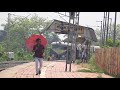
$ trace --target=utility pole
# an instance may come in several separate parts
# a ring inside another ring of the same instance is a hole
[[[75,60],[76,58],[76,52],[77,44],[77,40],[79,28],[79,18],[80,12],[76,12],[76,26],[77,24],[76,32],[76,36],[75,40],[76,38],[75,43]]]
[[[105,25],[105,13],[104,11],[103,23],[103,46],[104,44],[104,38],[105,28],[104,23]]]
[[[67,71],[67,64],[70,64],[69,70],[71,72],[71,63],[72,63],[72,52],[71,52],[72,51],[72,42],[71,42],[71,46],[69,47],[69,43],[70,43],[70,41],[72,41],[72,40],[70,40],[70,37],[72,37],[71,33],[72,34],[70,30],[70,25],[72,24],[70,23],[72,19],[74,24],[74,16],[75,16],[75,12],[69,12],[69,25],[68,25],[68,46],[67,46],[67,58],[66,58],[66,68],[65,68],[65,71]],[[71,35],[71,36],[70,35]]]
[[[77,44],[77,40],[76,42],[78,35],[79,23],[79,12],[75,12],[75,16],[74,20],[75,18],[74,22],[75,21],[74,25],[74,29],[73,33],[74,31],[73,40],[73,53],[74,51],[73,56],[73,62],[75,62],[76,58],[76,54]]]
[[[111,32],[110,34],[111,30],[112,18],[108,18],[110,19],[110,25],[109,36],[110,39],[111,35],[110,37]]]
[[[117,12],[115,12],[115,19],[114,26],[114,30],[113,41],[114,47],[115,45],[116,33],[116,22],[117,16]]]
[[[101,20],[101,43],[103,46],[103,29],[102,26],[103,28],[102,24],[103,22]]]
[[[105,44],[106,39],[106,35],[105,37],[106,33],[106,27],[107,23],[106,25],[107,19],[107,12],[105,12],[105,19],[104,17],[105,21],[104,30],[104,46],[106,43]]]
[[[7,52],[11,51],[10,50],[10,46],[9,48],[10,44],[10,19],[11,15],[12,14],[8,13],[8,20],[7,33]]]
[[[106,27],[106,22],[107,12],[104,12],[103,23],[103,45],[105,45],[105,39]]]
[[[107,44],[108,39],[108,35],[109,23],[109,13],[108,11],[107,23],[107,27],[106,38],[106,46]]]

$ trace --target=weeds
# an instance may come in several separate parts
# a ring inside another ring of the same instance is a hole
[[[94,55],[92,55],[92,57],[90,58],[90,61],[88,62],[88,69],[82,69],[82,70],[78,70],[78,72],[90,72],[90,73],[104,73],[104,71],[100,69],[95,63],[95,61],[94,61]],[[79,63],[80,60],[75,63]],[[89,69],[89,70],[88,70]]]

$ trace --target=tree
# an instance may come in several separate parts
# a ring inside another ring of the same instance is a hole
[[[95,31],[96,36],[99,41],[100,39],[101,30],[98,29],[98,27]]]
[[[59,42],[60,40],[60,39],[56,33],[52,32],[51,33],[48,31],[44,33],[44,35],[48,41],[48,44],[51,44],[53,42]]]
[[[120,40],[120,24],[117,24],[116,27],[116,39],[119,40]],[[110,37],[113,38],[114,30],[114,25],[111,26]]]
[[[48,25],[52,22],[44,18],[38,17],[38,16],[36,13],[35,15],[30,18],[31,19],[26,18],[18,17],[11,18],[10,23],[9,32],[10,30],[10,36],[9,47],[10,51],[12,51],[16,52],[23,49],[25,50],[25,41],[23,37],[25,36],[28,37],[33,34],[37,34],[41,32],[42,32],[43,29],[48,26]],[[55,40],[59,40],[58,36],[56,34],[49,32],[45,32],[47,33],[43,35],[47,36],[47,39],[49,43],[50,43]],[[8,24],[5,24],[7,25],[3,25],[5,26],[4,29],[6,32],[8,29]],[[4,42],[7,42],[7,36],[5,40]]]
[[[6,32],[2,30],[0,30],[0,41],[1,43],[4,39],[6,35]]]
[[[110,27],[109,27],[108,40],[108,46],[112,47],[113,45],[113,41],[114,29],[114,25],[110,25],[112,26]],[[117,24],[116,27],[116,41],[117,45],[115,46],[119,46],[120,34],[120,24]],[[96,35],[98,39],[99,42],[100,38],[100,30],[96,29],[96,31],[95,29]],[[105,29],[105,34],[106,34],[106,30]],[[110,29],[111,28],[111,31]],[[105,35],[105,36],[106,36],[106,35]]]

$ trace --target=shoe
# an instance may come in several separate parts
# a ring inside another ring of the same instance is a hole
[[[38,75],[38,74],[39,73],[35,74]]]
[[[39,74],[41,74],[41,70],[39,70]]]

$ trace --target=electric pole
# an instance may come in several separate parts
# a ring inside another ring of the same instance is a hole
[[[8,13],[8,20],[7,33],[7,52],[11,51],[10,50],[10,46],[9,48],[10,44],[10,19],[11,15],[12,14]]]
[[[67,53],[66,66],[65,71],[67,71],[67,64],[70,64],[69,70],[71,73],[71,64],[73,60],[73,63],[75,59],[76,61],[76,49],[77,45],[76,41],[77,35],[77,31],[79,23],[79,12],[69,12],[69,20],[68,33],[68,44]],[[73,27],[73,29],[70,29],[70,25],[74,26]],[[71,45],[69,48],[69,44],[71,40]],[[73,21],[72,23],[70,22]]]
[[[115,12],[115,19],[114,26],[114,30],[113,41],[114,47],[115,45],[116,33],[116,22],[117,16],[117,12]]]
[[[107,44],[108,39],[108,35],[109,23],[109,13],[108,11],[107,23],[107,27],[106,38],[106,46],[108,43]]]
[[[70,23],[72,19],[74,23],[74,19],[75,13],[73,12],[69,12],[69,18],[68,31],[68,39],[67,44],[68,42],[67,51],[67,55],[66,62],[66,66],[65,71],[67,71],[67,64],[70,64],[69,71],[71,71],[71,67],[72,59],[72,51],[71,53],[72,49],[71,50],[72,47],[72,42],[71,38],[72,40],[72,36],[71,33],[72,35],[70,28],[71,23]],[[69,46],[70,42],[71,41],[71,46]]]
[[[75,53],[74,60],[76,60],[76,55],[77,43],[78,32],[79,30],[78,31],[79,27],[79,16],[80,12],[76,12],[75,21],[76,21],[75,24],[76,28],[75,26],[75,48],[74,49]]]
[[[104,46],[106,43],[106,37],[105,34],[106,36],[106,31],[107,19],[107,12],[105,12],[105,19],[104,32]]]

